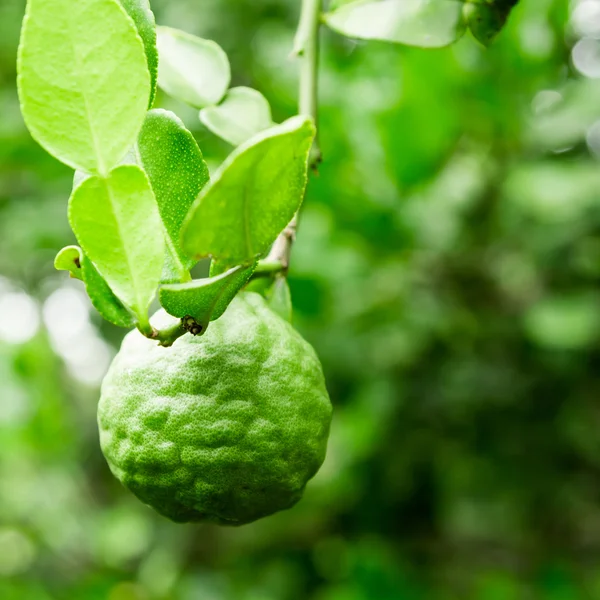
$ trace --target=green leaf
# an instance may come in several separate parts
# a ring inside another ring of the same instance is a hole
[[[151,90],[150,76],[143,44],[131,19],[117,0],[29,0],[23,26],[18,61],[18,85],[23,116],[32,136],[50,153],[69,166],[90,173],[106,174],[121,160],[135,140],[145,117]]]
[[[209,170],[194,138],[177,116],[170,112],[158,109],[149,112],[139,137],[138,146],[141,164],[149,177],[165,230],[166,254],[165,271],[163,275],[163,282],[184,281],[189,278],[189,269],[197,262],[185,254],[180,248],[181,226],[191,206],[209,179]]]
[[[201,328],[200,332],[204,333],[210,322],[219,318],[236,295],[247,282],[251,276],[257,263],[249,267],[238,266],[218,276],[180,284],[168,284],[161,287],[159,294],[160,303],[170,315],[184,319],[189,317]]]
[[[128,328],[133,327],[135,323],[131,314],[116,297],[106,282],[98,272],[94,265],[78,246],[69,246],[62,249],[58,254],[55,260],[55,269],[69,271],[72,277],[79,279],[85,283],[87,293],[91,300],[93,305],[106,320],[118,326]]]
[[[197,108],[218,104],[225,94],[230,84],[231,76],[229,61],[226,55],[219,45],[212,41],[199,38],[176,29],[165,27],[158,27],[158,39],[159,63],[158,82],[160,87],[170,95]]]
[[[55,259],[54,264],[56,270],[69,272],[71,277],[76,279],[83,280],[81,268],[82,254],[81,248],[73,245],[72,246],[68,246],[60,250]]]
[[[136,165],[140,166],[140,162],[137,150],[135,143],[127,152],[121,161],[119,161],[119,165]],[[87,179],[92,176],[91,174],[80,170],[76,170],[73,177],[73,181],[72,190],[75,190],[81,183]]]
[[[114,294],[104,279],[97,270],[93,263],[87,256],[83,255],[81,264],[82,268],[83,280],[85,284],[87,293],[93,305],[103,318],[114,325],[125,328],[130,328],[135,326],[135,320],[133,316]]]
[[[106,320],[118,326],[128,328],[133,327],[135,323],[131,314],[116,297],[106,282],[98,272],[94,265],[78,246],[69,246],[62,249],[58,254],[55,260],[55,269],[69,271],[72,277],[79,279],[85,283],[87,293],[91,300],[93,305]]]
[[[278,276],[271,287],[266,293],[267,302],[271,309],[284,319],[291,323],[292,319],[292,304],[290,288],[286,278],[283,276]]]
[[[95,176],[87,179],[73,192],[69,202],[69,220],[77,238],[85,253],[94,263],[114,293],[137,317],[141,325],[147,325],[147,310],[159,283],[164,260],[164,246],[163,231],[158,210],[150,184],[144,172],[138,166],[126,165],[113,170],[106,179]]]
[[[471,1],[468,0],[464,7],[464,13],[465,19],[474,37],[485,46],[489,46],[507,22],[510,13],[513,7],[517,4],[519,0],[490,0],[486,3]]]
[[[218,106],[205,108],[200,111],[200,120],[212,132],[234,146],[238,146],[256,134],[274,125],[272,118],[270,105],[265,97],[259,92],[253,89],[245,87],[237,87],[230,90],[222,103]]]
[[[216,259],[222,265],[233,266],[251,262],[266,251],[290,221],[302,202],[307,180],[308,157],[316,131],[312,120],[299,116],[291,119],[256,136],[234,151],[215,174],[212,180],[202,191],[190,211],[183,227],[182,247],[190,255],[199,258],[210,256]]]
[[[138,32],[143,42],[147,59],[147,63],[151,78],[151,90],[148,108],[151,108],[154,102],[156,90],[158,70],[158,54],[156,40],[157,40],[155,18],[148,0],[120,0],[120,2],[134,22]]]
[[[324,20],[330,28],[346,36],[360,39],[377,40],[422,47],[441,47],[453,43],[464,33],[465,24],[462,12],[463,4],[462,0],[357,0],[349,3],[344,2],[341,6],[325,15]]]

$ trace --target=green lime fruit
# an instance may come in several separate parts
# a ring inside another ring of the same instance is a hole
[[[258,293],[242,293],[234,300],[220,319],[212,323],[203,337],[183,336],[170,348],[162,348],[135,331],[128,334],[103,383],[98,412],[101,446],[113,474],[140,499],[163,515],[177,522],[204,521],[227,525],[242,525],[294,505],[301,497],[307,483],[316,473],[324,460],[332,412],[320,363],[313,349],[290,324],[273,312]],[[172,318],[162,311],[157,316],[159,327],[174,323]]]

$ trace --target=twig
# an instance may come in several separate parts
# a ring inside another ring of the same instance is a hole
[[[295,40],[294,51],[301,61],[300,74],[299,105],[299,114],[312,117],[318,130],[318,71],[320,48],[319,35],[323,0],[303,0],[300,22]],[[280,235],[274,244],[265,262],[270,263],[281,263],[284,273],[289,268],[291,249],[296,237],[296,233],[298,226],[298,214],[296,214],[290,223]],[[317,133],[316,138],[310,153],[309,166],[311,170],[316,171],[322,159]]]

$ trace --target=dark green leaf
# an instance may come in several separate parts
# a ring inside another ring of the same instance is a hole
[[[156,91],[158,68],[158,54],[156,42],[156,30],[155,19],[148,0],[119,0],[129,15],[133,20],[140,36],[144,44],[149,72],[151,77],[151,90],[148,108],[152,108]]]
[[[192,135],[176,115],[170,112],[158,109],[149,112],[139,137],[138,146],[141,163],[149,177],[166,233],[166,260],[163,282],[183,281],[189,278],[189,269],[197,262],[185,254],[180,248],[181,226],[191,206],[209,179],[208,168]]]
[[[301,204],[306,186],[308,157],[314,139],[315,129],[312,120],[305,117],[294,117],[283,124],[272,128],[256,136],[234,151],[203,190],[191,209],[183,227],[182,246],[188,254],[197,258],[212,256],[222,265],[232,266],[249,263],[265,252],[289,222]]]
[[[464,8],[464,14],[468,25],[472,33],[476,39],[486,46],[490,45],[494,39],[503,28],[513,7],[518,3],[518,0],[490,0],[486,3],[479,1],[468,1]]]
[[[248,281],[256,265],[248,267],[238,266],[218,276],[180,284],[168,284],[161,287],[159,297],[161,304],[169,314],[181,318],[191,317],[204,333],[210,321],[218,319],[225,311],[228,305],[239,291]]]
[[[118,299],[88,257],[84,255],[81,261],[83,278],[87,292],[93,305],[100,314],[109,322],[117,326],[125,328],[132,328],[135,324],[135,320],[133,316]]]

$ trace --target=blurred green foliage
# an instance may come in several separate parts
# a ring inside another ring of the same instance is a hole
[[[600,101],[599,23],[597,0],[522,0],[494,45],[485,51],[469,35],[453,47],[434,51],[352,41],[324,33],[321,138],[325,161],[311,184],[294,253],[291,280],[296,324],[322,356],[336,412],[327,461],[300,504],[291,510],[240,529],[174,525],[140,504],[113,479],[100,453],[95,419],[98,385],[122,334],[92,312],[80,284],[52,270],[56,250],[73,241],[65,215],[72,174],[34,144],[23,126],[15,88],[15,54],[25,0],[0,0],[0,598],[10,600],[373,600],[584,600],[600,598],[600,285]],[[270,99],[278,122],[295,112],[296,70],[289,56],[298,10],[298,0],[152,0],[158,21],[219,41],[231,57],[235,84],[257,87]],[[159,105],[175,110],[192,130],[213,168],[230,150],[200,125],[196,112],[159,95]]]

